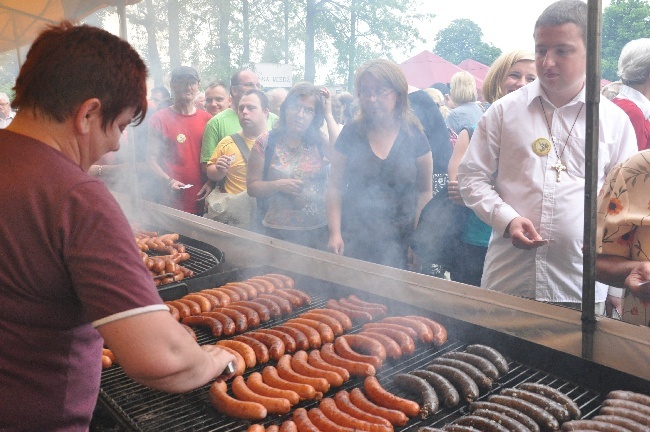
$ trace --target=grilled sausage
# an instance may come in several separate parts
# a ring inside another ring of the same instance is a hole
[[[352,416],[338,408],[336,402],[331,398],[325,398],[319,403],[319,408],[325,416],[333,422],[344,427],[351,428],[359,431],[380,432],[393,432],[393,427],[365,421]]]
[[[295,318],[288,321],[287,320],[287,324],[292,323],[304,324],[305,325],[313,328],[319,333],[322,343],[328,343],[334,341],[334,333],[332,329],[324,323],[317,321],[309,319],[301,318]]]
[[[467,363],[471,364],[476,367],[483,372],[483,373],[494,381],[496,381],[499,377],[499,372],[495,365],[485,358],[477,355],[465,352],[452,351],[446,353],[441,356],[443,358],[449,358],[463,361]]]
[[[183,318],[191,315],[191,311],[189,307],[189,306],[184,303],[177,301],[168,301],[164,304],[170,305],[174,307],[178,310],[180,318],[182,319]]]
[[[209,392],[209,398],[213,406],[221,413],[232,417],[251,420],[261,420],[267,416],[267,409],[259,403],[246,401],[240,401],[233,398],[227,394],[227,387],[225,382],[215,381],[211,386]]]
[[[240,341],[230,340],[220,340],[215,344],[220,347],[227,347],[239,353],[242,358],[246,368],[253,368],[257,363],[256,356],[254,350],[250,346],[245,343]]]
[[[293,411],[293,420],[296,425],[298,432],[321,432],[311,421],[308,416],[307,410],[303,408],[299,408]]]
[[[599,414],[604,415],[613,415],[627,418],[636,422],[642,424],[646,426],[650,426],[650,416],[645,415],[636,411],[631,410],[626,408],[609,406],[602,406],[599,411]]]
[[[481,431],[486,432],[508,432],[508,429],[496,422],[488,418],[471,415],[466,416],[454,420],[453,424],[473,427]]]
[[[239,302],[235,302],[228,307],[228,309],[235,310],[243,314],[246,318],[248,327],[251,328],[255,328],[259,326],[261,321],[259,314],[253,309],[245,306],[238,305]]]
[[[256,358],[257,363],[266,363],[269,361],[270,357],[268,348],[261,342],[251,337],[244,335],[238,335],[231,340],[239,341],[244,343],[248,345],[254,350]]]
[[[432,364],[439,364],[453,367],[464,372],[476,383],[480,390],[488,391],[492,389],[492,381],[489,377],[482,373],[479,369],[472,365],[463,361],[447,358],[440,357],[432,360]]]
[[[174,306],[170,304],[166,303],[166,304],[168,307],[172,316],[176,321],[180,321],[180,313],[178,309]]]
[[[309,343],[309,347],[314,348],[318,348],[322,345],[322,341],[320,333],[315,329],[303,323],[289,321],[284,323],[282,327],[290,327],[300,331],[307,337]]]
[[[414,417],[419,415],[421,410],[419,404],[413,401],[399,397],[389,392],[382,387],[377,378],[373,376],[368,376],[364,381],[364,390],[368,399],[380,406],[387,408],[393,408],[403,412],[410,417]]]
[[[377,357],[383,361],[386,359],[387,355],[385,348],[381,343],[367,336],[359,334],[349,334],[337,339],[344,339],[352,349],[367,355]]]
[[[248,328],[248,321],[246,316],[240,312],[236,310],[229,307],[223,307],[214,309],[211,313],[218,312],[226,315],[232,319],[235,325],[235,333],[241,333],[245,332]]]
[[[320,313],[312,312],[310,311],[301,315],[300,314],[300,318],[308,319],[320,322],[330,327],[334,334],[334,336],[338,336],[342,335],[344,331],[342,326],[340,322],[336,319],[330,316]]]
[[[539,426],[541,431],[556,431],[559,429],[560,425],[556,418],[538,406],[522,399],[498,394],[489,396],[488,397],[488,401],[518,410],[534,420]]]
[[[353,376],[374,376],[376,373],[375,367],[368,363],[358,362],[344,358],[335,353],[333,344],[329,343],[321,346],[320,352],[322,359],[326,362],[345,369]]]
[[[256,298],[258,294],[256,289],[253,285],[243,282],[231,282],[224,285],[224,287],[231,288],[229,287],[234,287],[245,290],[247,298],[241,300],[250,300]]]
[[[439,405],[439,401],[436,393],[433,387],[424,379],[415,375],[402,373],[403,374],[398,374],[393,377],[393,383],[399,388],[409,393],[413,393],[418,395],[422,401],[420,408],[420,414],[421,418],[426,419],[429,415],[434,414],[438,411]]]
[[[266,408],[268,413],[277,414],[284,414],[289,412],[291,408],[290,400],[283,398],[279,398],[264,396],[256,393],[247,386],[242,376],[236,376],[232,382],[231,389],[235,397],[240,400],[254,402],[261,404]]]
[[[286,300],[289,301],[293,308],[294,307],[301,307],[304,303],[303,298],[299,296],[297,296],[283,289],[277,289],[277,290],[273,292],[273,294]]]
[[[280,377],[288,381],[310,385],[316,389],[316,391],[324,393],[328,391],[330,387],[329,382],[323,378],[304,375],[299,373],[292,368],[291,363],[292,356],[289,354],[284,354],[278,361],[276,368]]]
[[[270,320],[271,316],[270,310],[263,304],[252,301],[240,301],[233,304],[233,306],[243,306],[254,310],[258,315],[261,322],[266,322]]]
[[[103,369],[107,369],[111,367],[113,364],[113,363],[112,359],[108,356],[106,355],[102,355],[101,358],[102,367]]]
[[[456,388],[466,401],[471,402],[478,398],[479,394],[479,390],[477,384],[464,372],[456,368],[444,365],[437,364],[427,365],[425,369],[439,374],[443,376],[453,383]]]
[[[308,338],[304,333],[297,329],[293,327],[285,326],[274,326],[273,330],[285,333],[291,337],[295,340],[297,350],[307,350],[310,346]]]
[[[642,404],[650,407],[650,396],[643,394],[630,391],[619,390],[615,390],[608,393],[607,395],[607,399],[619,399],[628,400]]]
[[[270,281],[263,279],[259,277],[254,277],[246,280],[245,282],[255,282],[264,286],[263,292],[258,290],[258,296],[259,298],[259,294],[270,293],[274,292],[275,291],[275,287],[274,286]]]
[[[447,331],[445,327],[436,321],[432,320],[432,319],[420,316],[410,315],[406,318],[411,318],[422,322],[430,328],[433,334],[433,342],[436,346],[440,346],[444,344],[447,340]]]
[[[470,426],[454,424],[447,424],[443,429],[443,431],[448,432],[481,432],[480,430]]]
[[[483,401],[477,401],[470,404],[469,408],[472,413],[479,410],[487,410],[491,412],[496,412],[501,413],[519,422],[532,432],[539,432],[540,429],[537,423],[529,416],[523,413],[523,412],[507,406],[491,402]]]
[[[418,340],[418,335],[416,331],[410,327],[384,322],[378,323],[370,323],[363,325],[363,330],[374,329],[389,329],[401,331],[403,333],[405,333],[414,341]]]
[[[348,343],[347,340],[342,337],[338,337],[334,343],[334,347],[336,354],[343,358],[357,362],[361,362],[369,364],[375,367],[375,369],[380,369],[383,363],[381,358],[375,356],[369,355],[360,354],[351,348]]]
[[[266,293],[261,295],[260,293],[259,298],[263,298],[271,300],[275,302],[280,308],[283,314],[289,314],[292,312],[293,308],[290,302],[282,297],[275,295],[275,293],[270,294]]]
[[[364,325],[362,332],[367,333],[371,333],[383,335],[387,336],[394,340],[400,347],[402,353],[410,356],[414,353],[415,349],[415,344],[413,339],[406,333],[392,328],[372,327],[366,328]]]
[[[263,343],[267,347],[269,354],[270,359],[278,361],[285,353],[285,346],[282,340],[278,337],[274,335],[255,331],[246,333],[246,335],[255,339]]]
[[[387,420],[394,426],[404,426],[408,421],[408,417],[401,411],[382,407],[372,402],[365,397],[359,388],[354,388],[349,392],[351,402],[358,408],[370,414]]]
[[[242,282],[245,283],[254,287],[258,295],[266,292],[266,288],[260,281],[248,279]]]
[[[352,309],[341,306],[335,299],[329,299],[326,304],[326,308],[341,312],[348,316],[352,320],[361,323],[366,323],[371,321],[374,319],[370,313],[356,309]]]
[[[592,420],[596,420],[621,426],[633,432],[648,432],[648,427],[641,424],[630,419],[623,417],[608,415],[599,415],[592,418]]]
[[[516,388],[540,394],[549,398],[565,407],[569,413],[571,419],[579,419],[581,416],[581,412],[579,407],[576,402],[564,393],[547,385],[536,383],[527,382],[518,384]]]
[[[457,390],[449,380],[440,374],[431,371],[423,370],[417,370],[410,373],[416,376],[425,379],[434,389],[439,397],[447,407],[453,407],[458,405],[460,401],[460,396]]]
[[[267,276],[277,278],[281,280],[284,284],[284,288],[287,289],[292,289],[295,287],[295,283],[294,279],[289,276],[281,274],[271,273],[269,273],[265,275]]]
[[[479,344],[474,344],[466,347],[466,352],[467,352],[481,356],[487,359],[495,365],[501,374],[507,374],[509,370],[508,363],[504,356],[495,349],[491,347]]]
[[[385,308],[381,307],[369,306],[362,306],[352,302],[345,298],[340,298],[338,301],[339,306],[353,310],[366,312],[370,314],[374,320],[385,316],[386,313]]]
[[[296,289],[290,289],[286,288],[281,291],[284,291],[301,298],[304,305],[305,304],[310,305],[312,301],[310,295],[303,291]]]
[[[318,408],[313,408],[308,411],[308,415],[313,424],[322,432],[355,432],[355,429],[348,427],[341,426],[331,420]]]
[[[284,332],[278,330],[272,329],[256,329],[255,332],[267,334],[278,337],[282,342],[284,344],[285,352],[292,353],[296,351],[296,343],[295,339],[288,334]]]
[[[220,312],[210,311],[212,312],[206,312],[201,314],[201,316],[206,316],[211,317],[217,319],[221,323],[222,327],[222,332],[224,336],[230,336],[236,332],[236,327],[235,323],[232,318]]]
[[[348,381],[350,378],[350,373],[344,368],[327,363],[321,356],[319,350],[312,350],[308,356],[308,364],[316,368],[327,371],[333,372],[341,376],[344,382]]]
[[[234,289],[230,288],[227,288],[221,287],[216,290],[222,291],[221,292],[226,294],[230,299],[230,304],[237,301],[246,300],[239,295],[239,292]]]
[[[382,304],[378,303],[367,302],[362,300],[355,295],[354,294],[350,294],[347,298],[348,301],[356,305],[364,307],[378,308],[382,309],[382,310],[385,315],[388,311],[388,307]]]
[[[561,431],[579,431],[590,430],[604,432],[631,432],[630,430],[618,425],[613,424],[595,420],[572,420],[562,424]]]
[[[213,309],[221,306],[220,300],[215,296],[206,292],[204,292],[200,291],[192,294],[197,295],[204,297],[210,302],[211,306],[211,309]]]
[[[343,328],[344,332],[347,332],[351,330],[353,325],[351,319],[345,313],[332,309],[323,308],[319,309],[312,309],[308,312],[313,313],[317,313],[324,314],[333,318],[337,319]]]
[[[297,425],[291,420],[287,420],[282,423],[278,431],[279,432],[298,432]]]
[[[273,276],[268,275],[270,274],[266,274],[264,275],[258,276],[254,279],[265,280],[271,283],[276,290],[285,288],[285,285],[283,280],[284,279]]]
[[[266,384],[263,380],[262,374],[258,372],[253,372],[248,376],[247,383],[248,387],[257,394],[274,398],[282,398],[288,400],[292,406],[300,403],[300,396],[295,391],[273,387]]]
[[[335,372],[315,367],[308,363],[308,353],[302,350],[295,353],[291,359],[291,366],[294,371],[302,375],[326,379],[330,385],[337,387],[343,385],[343,377]]]
[[[263,298],[257,298],[252,300],[251,302],[260,304],[266,307],[269,311],[272,318],[276,318],[281,317],[283,313],[279,305],[275,302],[269,299]]]
[[[419,321],[411,318],[403,317],[390,317],[382,319],[381,323],[385,323],[401,325],[403,326],[412,328],[417,334],[418,339],[422,342],[427,343],[433,342],[434,337],[430,327]]]
[[[632,410],[645,415],[650,416],[650,407],[637,402],[631,400],[619,399],[605,399],[601,405],[606,406],[618,407],[627,409]]]
[[[334,395],[334,400],[338,408],[349,415],[356,418],[367,422],[376,424],[391,428],[392,430],[392,426],[390,422],[384,418],[369,413],[360,409],[351,402],[349,393],[345,390],[341,390]]]
[[[382,344],[386,352],[386,356],[394,360],[399,359],[402,355],[402,351],[399,345],[396,341],[385,335],[379,333],[375,333],[362,331],[359,335],[368,337]]]
[[[300,398],[310,400],[316,398],[316,391],[314,387],[308,384],[292,382],[280,377],[276,368],[272,366],[267,366],[263,369],[262,374],[264,383],[271,387],[287,390],[291,390],[298,394]]]
[[[563,406],[549,398],[540,394],[531,392],[517,388],[504,388],[500,393],[501,395],[510,396],[522,399],[532,403],[538,406],[548,412],[556,418],[560,424],[570,419],[569,411]]]
[[[229,305],[230,305],[231,301],[230,296],[216,288],[210,288],[212,289],[207,289],[200,291],[203,293],[207,293],[211,295],[212,295],[218,299],[220,303],[220,307],[225,307]]]
[[[418,428],[417,432],[444,432],[444,430],[442,429],[432,427],[428,426],[425,426]]]
[[[255,423],[255,424],[250,425],[246,430],[246,432],[265,432],[266,430],[263,425]]]
[[[206,316],[198,315],[183,318],[181,322],[186,325],[192,325],[204,327],[207,327],[215,338],[219,338],[223,332],[223,327],[219,321],[214,318]]]
[[[518,421],[500,412],[487,409],[479,409],[472,411],[472,415],[485,418],[495,422],[505,427],[508,431],[513,432],[530,432],[530,429]]]
[[[187,299],[196,302],[200,307],[201,312],[208,312],[213,308],[211,303],[210,302],[207,298],[197,294],[189,294],[184,296],[183,295],[183,299]]]
[[[248,291],[242,287],[234,283],[230,283],[223,285],[220,289],[233,291],[236,292],[239,297],[239,300],[244,301],[249,300]],[[232,295],[231,298],[233,302],[237,300],[232,299]]]

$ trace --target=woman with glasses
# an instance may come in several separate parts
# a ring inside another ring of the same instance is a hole
[[[315,248],[324,249],[327,242],[327,224],[325,206],[325,195],[327,174],[325,158],[328,153],[328,143],[321,129],[327,116],[328,125],[333,122],[329,92],[325,89],[321,90],[310,83],[303,82],[297,84],[290,90],[281,106],[279,119],[272,131],[259,137],[252,150],[248,160],[247,188],[249,195],[257,198],[258,208],[263,232],[270,236]]]
[[[399,268],[407,268],[408,241],[423,207],[432,198],[432,159],[430,146],[419,122],[409,107],[407,81],[399,66],[389,60],[377,59],[363,64],[355,73],[355,83],[360,108],[355,118],[345,125],[338,138],[332,156],[332,166],[327,198],[329,233],[328,249],[335,253]]]

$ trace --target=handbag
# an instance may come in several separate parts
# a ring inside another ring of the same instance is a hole
[[[237,194],[232,194],[220,191],[219,188],[215,188],[206,198],[207,210],[205,217],[217,221],[233,226],[245,228],[249,227],[254,216],[255,208],[255,198],[248,195],[247,191],[243,191]],[[247,162],[250,150],[246,145],[242,137],[237,133],[230,136],[236,144],[244,159]]]

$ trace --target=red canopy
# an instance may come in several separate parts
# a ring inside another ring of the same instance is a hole
[[[401,62],[400,67],[406,76],[408,84],[420,88],[426,88],[435,83],[441,82],[448,84],[455,73],[463,71],[461,68],[434,54],[426,50],[402,63]],[[482,86],[482,79],[475,76],[477,87],[479,94]]]
[[[462,62],[458,64],[458,67],[469,72],[476,77],[482,80],[484,80],[490,67],[472,59],[467,59]]]

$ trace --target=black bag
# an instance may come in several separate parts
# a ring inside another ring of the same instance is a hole
[[[446,185],[425,205],[421,213],[418,224],[412,234],[410,245],[420,261],[427,264],[436,264],[446,269],[452,269],[456,263],[457,252],[460,241],[460,237],[466,217],[471,210],[465,207],[454,204],[448,197],[448,189]]]

